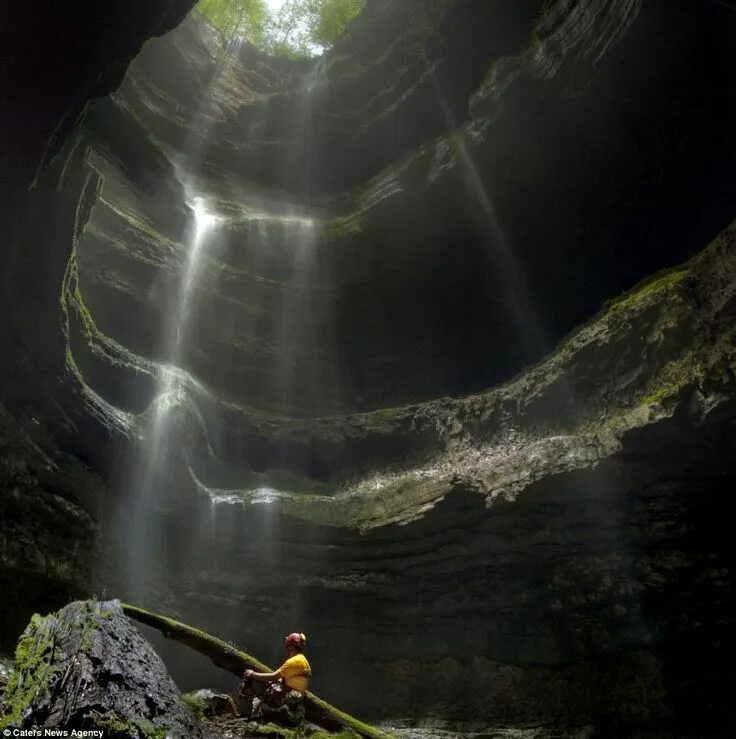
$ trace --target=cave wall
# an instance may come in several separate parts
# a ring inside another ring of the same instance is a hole
[[[85,163],[106,180],[79,249],[80,294],[102,332],[145,361],[161,359],[162,312],[193,225],[181,172],[226,215],[214,253],[223,266],[211,270],[193,315],[199,342],[183,359],[186,368],[218,392],[263,412],[315,417],[361,411],[472,391],[503,381],[549,352],[562,336],[643,276],[688,258],[731,221],[730,176],[736,156],[733,143],[732,15],[716,4],[559,3],[537,18],[536,4],[449,4],[426,39],[410,24],[418,7],[380,4],[319,64],[273,62],[246,46],[232,51],[195,16],[166,38],[149,43],[132,66],[115,96],[95,101],[42,186],[54,191]],[[275,201],[315,219],[314,256],[299,292],[291,244],[302,236],[292,229],[263,250],[247,210],[255,200]],[[283,339],[282,316],[290,310],[294,317],[289,393],[273,380]],[[10,273],[23,301],[23,276],[37,256],[27,251]],[[112,398],[101,368],[97,391]],[[697,210],[699,217],[680,222],[684,208]],[[362,33],[374,40],[372,46],[355,41]],[[36,241],[48,238],[41,223]],[[145,388],[134,401],[145,404]]]
[[[36,418],[28,415],[19,421],[0,405],[0,587],[5,595],[0,613],[0,653],[12,653],[18,636],[34,613],[60,607],[71,599],[87,596],[90,592],[94,549],[97,541],[99,513],[106,490],[102,480],[74,456],[60,452],[44,432]]]
[[[251,501],[244,498],[200,499],[188,513],[176,497],[161,506],[158,530],[167,532],[149,554],[155,565],[138,599],[152,609],[165,610],[253,649],[274,665],[280,655],[272,634],[298,627],[309,633],[315,691],[352,711],[391,722],[410,716],[422,724],[467,732],[487,727],[538,726],[542,736],[575,736],[587,726],[601,736],[725,736],[736,721],[727,687],[733,679],[734,611],[733,553],[728,530],[734,481],[736,231],[733,225],[691,262],[642,283],[574,333],[546,360],[507,384],[478,395],[408,408],[416,429],[431,423],[445,450],[420,464],[392,467],[353,483],[331,499]],[[204,681],[228,688],[223,676],[193,664],[178,651],[158,642],[181,685],[194,689]],[[103,572],[100,578],[116,591],[116,573]],[[401,438],[401,425],[383,431],[390,438]],[[106,552],[116,551],[113,537],[105,539]],[[106,553],[100,561],[114,563],[118,555]]]
[[[318,693],[365,715],[461,725],[594,723],[619,732],[650,725],[728,731],[734,723],[724,686],[732,680],[733,584],[727,530],[733,479],[733,227],[696,261],[636,289],[634,303],[615,297],[646,275],[689,258],[732,221],[734,14],[720,3],[614,1],[537,3],[439,3],[440,15],[424,19],[425,3],[374,2],[328,58],[316,64],[271,60],[246,45],[232,49],[195,15],[147,46],[119,79],[144,37],[177,25],[185,3],[163,16],[153,3],[113,25],[120,42],[87,31],[59,101],[72,106],[24,210],[18,238],[4,251],[2,399],[9,410],[2,428],[3,583],[23,596],[4,626],[9,642],[28,612],[86,591],[95,558],[95,588],[131,593],[114,566],[126,546],[114,521],[131,513],[121,476],[145,440],[145,414],[156,398],[166,294],[181,272],[196,223],[190,192],[202,192],[224,220],[214,248],[221,266],[206,273],[196,303],[197,342],[186,355],[180,438],[190,463],[173,470],[150,513],[159,533],[140,600],[152,609],[170,611],[257,651],[282,629],[310,632]],[[320,223],[308,302],[291,304],[309,338],[295,358],[296,385],[288,398],[272,382],[279,319],[295,286],[287,265],[292,229],[259,254],[252,210],[277,202]],[[8,125],[21,160],[8,180],[13,210],[51,131],[21,133],[48,90],[21,83]],[[101,508],[104,531],[96,552],[70,549],[69,541],[93,537]],[[278,488],[276,505],[254,505],[250,494],[261,486]],[[49,555],[34,557],[29,542],[46,538]],[[74,34],[49,32],[55,46],[73,42]],[[61,28],[80,29],[79,16],[66,14]],[[109,59],[95,88],[99,54]],[[178,680],[203,679],[182,666]],[[69,467],[76,481],[57,489]],[[439,666],[447,681],[425,678]],[[19,29],[40,20],[18,15]],[[309,126],[294,123],[307,107]]]
[[[0,615],[0,651],[11,653],[19,633],[35,611],[45,611],[91,592],[92,559],[102,496],[108,493],[101,479],[86,465],[86,451],[78,445],[71,454],[58,448],[57,429],[67,425],[67,442],[78,431],[58,403],[59,378],[53,367],[63,355],[63,341],[60,337],[58,306],[52,307],[69,253],[68,242],[45,242],[27,263],[24,256],[33,249],[23,237],[29,217],[28,193],[38,172],[58,154],[90,99],[113,91],[120,83],[128,65],[146,40],[174,28],[195,3],[191,0],[162,3],[140,2],[36,2],[31,9],[27,3],[11,0],[0,7],[0,85],[0,219],[4,225],[0,255],[3,350],[2,355],[2,399],[9,403],[7,408],[0,403],[0,539],[3,603]],[[15,338],[25,331],[62,350],[43,362]],[[33,285],[33,298],[23,306],[16,296]],[[59,213],[65,207],[56,202]]]
[[[3,145],[0,163],[4,173],[1,190],[4,215],[10,220],[14,212],[10,204],[20,205],[24,191],[31,183],[38,168],[56,154],[74,126],[81,111],[91,98],[107,94],[118,86],[130,61],[151,36],[162,34],[178,25],[195,3],[191,0],[177,0],[168,4],[137,1],[126,3],[84,1],[65,5],[48,1],[35,4],[31,13],[25,3],[11,0],[3,4],[0,42],[4,51],[0,64],[0,84],[4,108],[0,121]]]

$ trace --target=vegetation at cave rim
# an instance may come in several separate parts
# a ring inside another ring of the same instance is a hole
[[[271,10],[267,0],[200,0],[196,8],[219,31],[228,38],[243,37],[265,51],[277,56],[296,57],[309,57],[318,55],[331,46],[344,34],[350,23],[363,8],[365,0],[285,0],[277,10]]]

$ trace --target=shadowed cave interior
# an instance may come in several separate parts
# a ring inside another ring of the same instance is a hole
[[[0,655],[11,657],[29,620],[79,599],[122,599],[203,629],[277,666],[283,633],[307,632],[315,694],[399,737],[724,737],[736,731],[733,701],[736,601],[731,528],[736,461],[736,208],[736,6],[717,0],[368,0],[333,45],[314,57],[276,55],[218,27],[191,0],[111,2],[68,7],[48,2],[33,13],[16,1],[2,10],[0,207],[3,224],[0,347]],[[235,690],[233,675],[142,626],[180,690]],[[176,713],[181,737],[202,729]]]

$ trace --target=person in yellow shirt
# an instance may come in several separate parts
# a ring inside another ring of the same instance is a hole
[[[283,721],[291,725],[299,725],[303,720],[305,711],[303,698],[306,693],[311,675],[311,668],[307,659],[303,653],[306,647],[306,635],[294,632],[285,637],[286,660],[276,671],[269,673],[260,673],[249,670],[245,671],[240,692],[244,697],[256,693],[253,683],[266,683],[267,686],[260,696],[254,698],[252,704],[251,719],[259,716]]]

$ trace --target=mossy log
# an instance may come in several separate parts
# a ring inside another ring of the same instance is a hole
[[[273,670],[250,655],[225,642],[202,631],[166,617],[158,615],[129,604],[123,604],[123,609],[127,616],[139,622],[158,630],[166,637],[179,642],[206,656],[216,665],[238,677],[248,668],[261,672],[272,672]],[[392,739],[391,735],[361,722],[308,692],[305,698],[306,716],[309,721],[329,731],[354,731],[357,735],[371,739]]]

